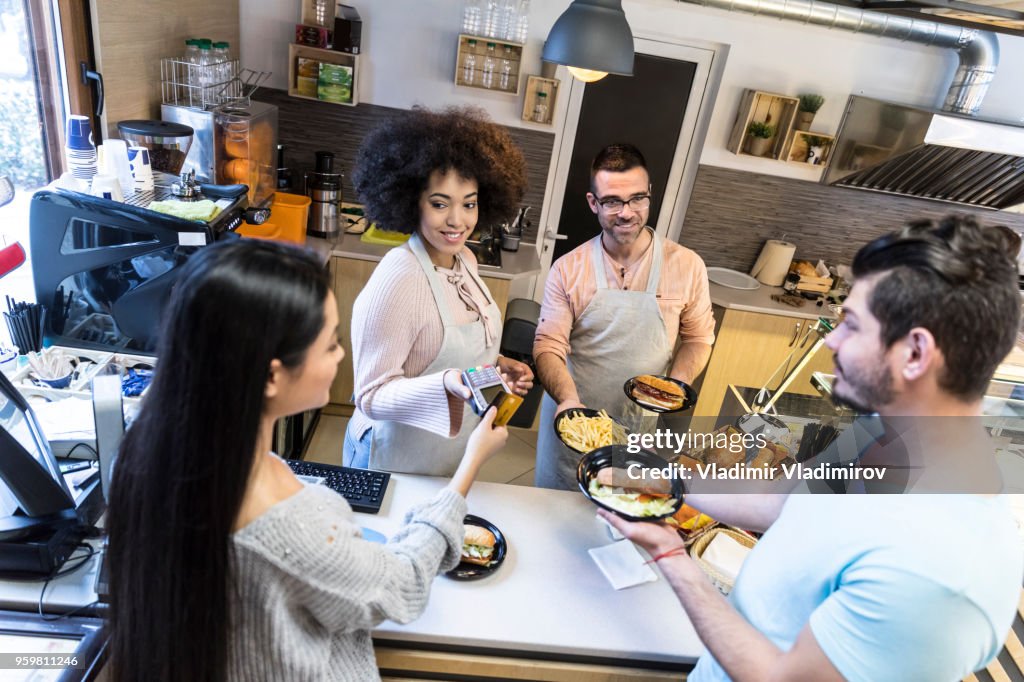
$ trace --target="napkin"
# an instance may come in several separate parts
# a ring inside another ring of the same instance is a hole
[[[721,573],[735,579],[746,557],[750,550],[731,537],[723,533],[717,533],[701,555],[701,559],[716,569]]]
[[[640,584],[655,581],[657,577],[644,558],[630,541],[619,541],[605,546],[588,550],[588,552],[614,589],[619,590]]]

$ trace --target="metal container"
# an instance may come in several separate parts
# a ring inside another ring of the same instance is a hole
[[[195,136],[181,171],[194,170],[197,178],[203,182],[226,185],[244,184],[249,187],[248,199],[251,206],[264,205],[270,201],[276,189],[278,110],[276,106],[259,102],[252,102],[247,106],[224,105],[210,110],[202,110],[167,104],[162,104],[161,113],[163,120],[185,124],[195,130]]]
[[[304,174],[305,192],[311,199],[307,229],[307,234],[320,237],[333,238],[340,234],[340,208],[342,200],[342,174],[333,171],[334,153],[319,150],[316,154],[316,170]]]

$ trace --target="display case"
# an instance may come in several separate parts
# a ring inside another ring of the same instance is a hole
[[[728,150],[736,154],[756,156],[778,160],[782,158],[799,105],[799,98],[784,95],[747,89],[743,93],[727,145]],[[752,123],[769,125],[775,130],[764,153],[756,153],[751,149],[752,139],[748,133]]]
[[[519,93],[520,83],[520,69],[523,48],[523,44],[487,37],[459,34],[454,79],[456,85],[481,89],[499,93],[515,95]],[[489,58],[494,61],[492,75],[488,77],[485,67],[485,61]],[[510,68],[506,75],[503,70],[503,64],[507,61]],[[493,53],[489,48],[493,45]]]
[[[355,107],[359,102],[358,92],[359,78],[359,55],[291,43],[289,47],[288,92],[290,96]]]

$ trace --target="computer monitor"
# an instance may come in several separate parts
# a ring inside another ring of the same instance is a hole
[[[13,499],[17,506],[16,510],[9,510],[0,519],[0,540],[11,540],[33,532],[40,524],[47,525],[77,522],[75,498],[60,472],[59,467],[36,417],[25,399],[5,375],[0,372],[0,485],[6,498]]]

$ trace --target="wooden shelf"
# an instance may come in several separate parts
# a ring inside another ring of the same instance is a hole
[[[793,130],[788,141],[785,159],[790,162],[808,164],[809,138],[817,137],[825,142],[822,154],[818,160],[811,165],[822,167],[827,163],[834,146],[834,136],[808,131]]]
[[[761,158],[781,159],[799,106],[799,98],[748,89],[744,91],[727,145],[728,150],[739,155],[749,155],[749,137],[747,133],[748,126],[754,121],[768,124],[776,128],[769,151]]]
[[[528,76],[522,113],[522,120],[537,123],[551,125],[554,117],[560,83],[559,79],[552,79],[531,75]],[[547,114],[544,120],[538,120],[534,117],[538,96],[542,92],[546,93]]]
[[[360,56],[342,52],[291,43],[289,47],[288,94],[293,97],[349,106],[358,105],[359,63]],[[346,71],[350,74],[350,81],[347,85],[343,80]],[[328,65],[331,75],[325,74],[322,65]],[[340,82],[325,82],[332,78],[341,78]],[[342,101],[329,98],[341,96]],[[332,67],[342,67],[341,71]],[[312,75],[314,67],[317,75]],[[346,85],[348,94],[346,99]]]
[[[485,37],[463,34],[459,34],[454,77],[455,84],[462,87],[470,87],[496,93],[518,95],[520,86],[520,67],[522,59],[523,44]],[[487,56],[487,44],[495,44],[494,56],[495,66],[492,87],[488,88],[482,85],[483,63]],[[508,48],[508,58],[512,67],[508,89],[500,89],[502,60],[506,59],[506,48]],[[470,79],[466,79],[465,59],[468,54],[473,54],[476,62]],[[476,44],[471,47],[470,40]]]

